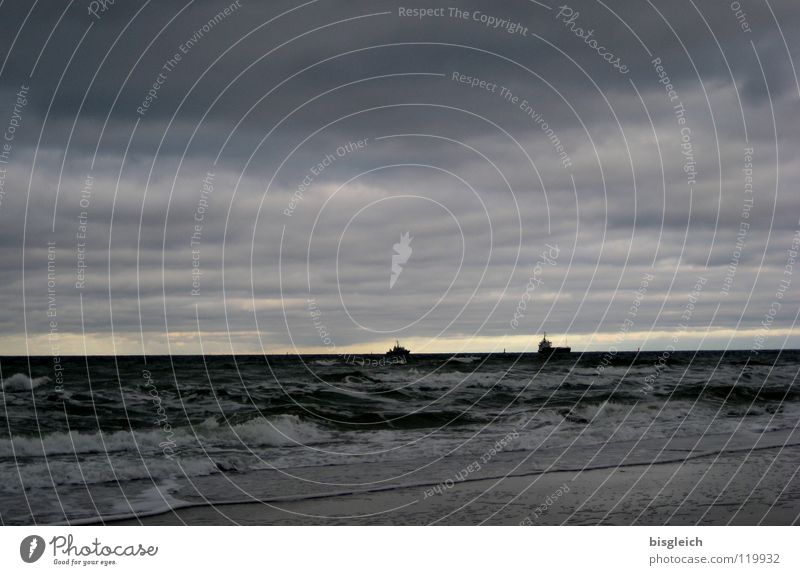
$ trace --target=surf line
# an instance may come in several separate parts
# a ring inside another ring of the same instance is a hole
[[[265,503],[287,503],[356,495],[360,495],[405,489],[435,486],[440,482],[426,482],[390,485],[359,490],[346,490],[308,494],[218,501],[196,502],[187,502],[167,507],[163,509],[131,514],[96,517],[71,521],[71,525],[88,525],[112,521],[119,521],[135,518],[152,517],[183,509]],[[794,443],[782,442],[774,445],[756,446],[731,449],[722,448],[679,457],[654,461],[638,461],[621,464],[617,463],[606,464],[589,467],[536,470],[524,472],[465,478],[463,484],[473,482],[546,475],[556,473],[580,473],[588,471],[673,464],[724,454],[732,454],[790,447],[800,447],[800,442]],[[402,507],[420,502],[414,500]],[[57,523],[48,525],[62,525]]]

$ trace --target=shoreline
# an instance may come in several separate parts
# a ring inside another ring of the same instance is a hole
[[[356,492],[326,493],[284,497],[262,502],[230,502],[219,504],[193,504],[165,512],[123,519],[94,521],[89,524],[124,525],[559,525],[721,525],[797,525],[800,512],[800,478],[796,472],[800,461],[800,445],[762,447],[755,449],[700,453],[676,460],[597,467],[583,471],[575,470],[537,471],[515,475],[463,480],[430,495],[430,485],[388,486]],[[792,477],[785,485],[781,485],[781,478]]]

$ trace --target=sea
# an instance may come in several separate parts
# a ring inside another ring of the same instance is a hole
[[[498,476],[576,469],[690,457],[696,445],[753,445],[763,436],[790,437],[800,422],[800,388],[797,384],[800,351],[741,351],[576,353],[545,358],[532,354],[412,354],[405,363],[329,355],[235,356],[64,357],[55,366],[52,357],[0,357],[2,409],[0,413],[0,521],[4,524],[79,524],[146,516],[180,508],[212,504],[296,501],[334,495],[418,487],[420,495],[461,482]],[[654,448],[667,440],[688,446],[686,450]]]

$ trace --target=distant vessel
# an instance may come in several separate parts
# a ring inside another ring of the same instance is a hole
[[[553,347],[551,341],[546,338],[546,331],[543,337],[539,344],[538,351],[541,354],[546,355],[567,354],[571,352],[571,347]]]
[[[411,352],[407,349],[399,345],[399,341],[396,341],[395,346],[386,352],[386,357],[407,359]]]

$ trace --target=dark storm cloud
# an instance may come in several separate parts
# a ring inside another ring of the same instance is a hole
[[[644,273],[657,277],[636,328],[669,331],[699,273],[710,279],[695,316],[697,326],[757,328],[775,295],[798,224],[797,85],[790,57],[800,12],[789,2],[743,2],[739,15],[725,2],[543,2],[478,2],[242,2],[220,1],[117,3],[93,17],[87,4],[5,2],[0,9],[0,48],[6,62],[0,78],[0,130],[12,116],[19,87],[30,86],[0,198],[0,278],[5,305],[0,315],[4,334],[19,339],[26,319],[29,335],[47,335],[47,241],[55,244],[59,327],[62,333],[119,334],[193,332],[201,315],[204,332],[234,332],[237,345],[257,350],[259,330],[268,346],[286,348],[290,335],[298,347],[324,347],[309,316],[307,298],[314,298],[338,344],[368,344],[426,314],[402,337],[516,336],[540,330],[614,333]],[[556,243],[560,258],[546,273],[519,331],[508,326],[541,253]],[[406,231],[412,234],[412,255],[390,291],[392,247]],[[752,208],[744,191],[745,148],[754,148]],[[774,328],[791,328],[797,289],[791,290]],[[444,8],[443,16],[420,18],[399,16],[399,8]],[[627,66],[624,75],[594,50],[600,45]],[[652,62],[658,57],[674,91],[672,101]],[[85,285],[76,289],[78,260],[88,263]],[[454,73],[484,81],[487,89],[454,80]],[[676,101],[684,104],[686,124],[677,123]],[[203,181],[211,172],[214,192],[203,195]],[[468,12],[466,19],[451,17],[450,7]],[[578,28],[597,40],[597,45],[575,35]],[[697,181],[684,172],[690,157]],[[731,291],[719,291],[731,272]]]

